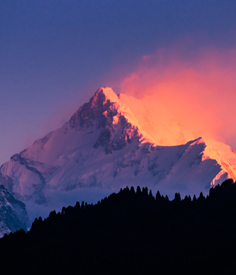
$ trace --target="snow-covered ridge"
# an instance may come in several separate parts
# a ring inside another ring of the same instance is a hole
[[[218,184],[222,183],[225,179],[230,178],[231,178],[236,181],[236,154],[231,147],[221,142],[217,142],[212,140],[210,140],[206,142],[207,145],[205,151],[204,150],[203,160],[206,159],[215,159],[220,166],[222,170],[219,173],[213,180],[211,184],[212,185]]]

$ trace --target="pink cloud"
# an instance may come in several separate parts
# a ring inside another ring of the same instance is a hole
[[[187,140],[201,136],[208,138],[213,138],[219,141],[226,142],[234,148],[236,148],[236,116],[235,112],[236,94],[236,49],[224,50],[212,48],[206,48],[195,50],[186,51],[183,46],[169,49],[159,49],[153,56],[149,56],[142,59],[138,68],[123,80],[120,86],[121,92],[141,99],[148,108],[152,117],[166,122],[166,118],[175,120],[182,130]]]

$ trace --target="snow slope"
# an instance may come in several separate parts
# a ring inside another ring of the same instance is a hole
[[[236,155],[229,146],[215,143],[215,147],[210,146],[201,138],[176,146],[159,146],[151,134],[152,123],[148,116],[148,109],[136,100],[122,95],[117,96],[110,88],[100,88],[89,101],[79,108],[69,121],[60,128],[51,132],[20,153],[11,157],[10,161],[2,165],[0,171],[5,178],[5,185],[13,195],[26,203],[27,209],[33,218],[35,212],[31,209],[37,209],[38,213],[46,209],[52,209],[75,203],[82,193],[98,194],[94,202],[105,194],[117,191],[122,187],[129,186],[147,186],[155,192],[159,190],[163,194],[173,197],[175,192],[179,192],[183,195],[198,195],[201,191],[206,194],[212,184],[220,183],[229,176],[235,177]],[[176,124],[174,128],[180,133],[176,135],[181,139],[181,130]]]

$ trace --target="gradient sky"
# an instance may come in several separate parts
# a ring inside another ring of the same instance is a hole
[[[6,161],[15,153],[19,152],[32,143],[35,139],[40,138],[50,131],[59,127],[101,86],[111,86],[116,92],[120,92],[125,79],[137,71],[144,59],[154,56],[161,51],[165,51],[162,60],[153,57],[154,62],[172,67],[176,62],[180,64],[184,59],[184,64],[191,66],[202,52],[200,60],[210,60],[214,63],[215,56],[217,56],[217,78],[223,72],[230,72],[230,95],[236,91],[233,81],[234,64],[226,65],[228,59],[232,61],[228,53],[232,53],[236,46],[236,0],[148,0],[144,1],[132,0],[46,0],[1,0],[0,6],[0,164]],[[234,97],[230,96],[231,103],[229,116],[234,116],[233,104]],[[212,48],[216,54],[209,59],[205,58]],[[227,105],[227,90],[225,90],[223,103]],[[211,98],[205,98],[206,106],[211,105]],[[233,133],[230,132],[229,142],[234,139]],[[207,64],[203,62],[200,67],[201,70]],[[170,63],[168,56],[175,56]],[[221,67],[220,58],[225,59]],[[157,65],[150,65],[152,70]],[[158,70],[162,71],[159,65]]]

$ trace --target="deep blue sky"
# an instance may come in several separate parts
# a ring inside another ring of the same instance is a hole
[[[117,83],[137,66],[142,56],[152,54],[159,48],[168,48],[189,38],[193,39],[192,47],[213,46],[220,49],[226,49],[235,48],[236,40],[236,0],[230,0],[137,0],[64,0],[40,0],[0,0],[0,7],[0,164],[8,160],[11,155],[22,150],[36,139],[41,137],[49,131],[58,127],[68,119],[73,112],[101,86],[111,85],[111,80],[117,79]],[[186,53],[190,50],[186,46]]]

